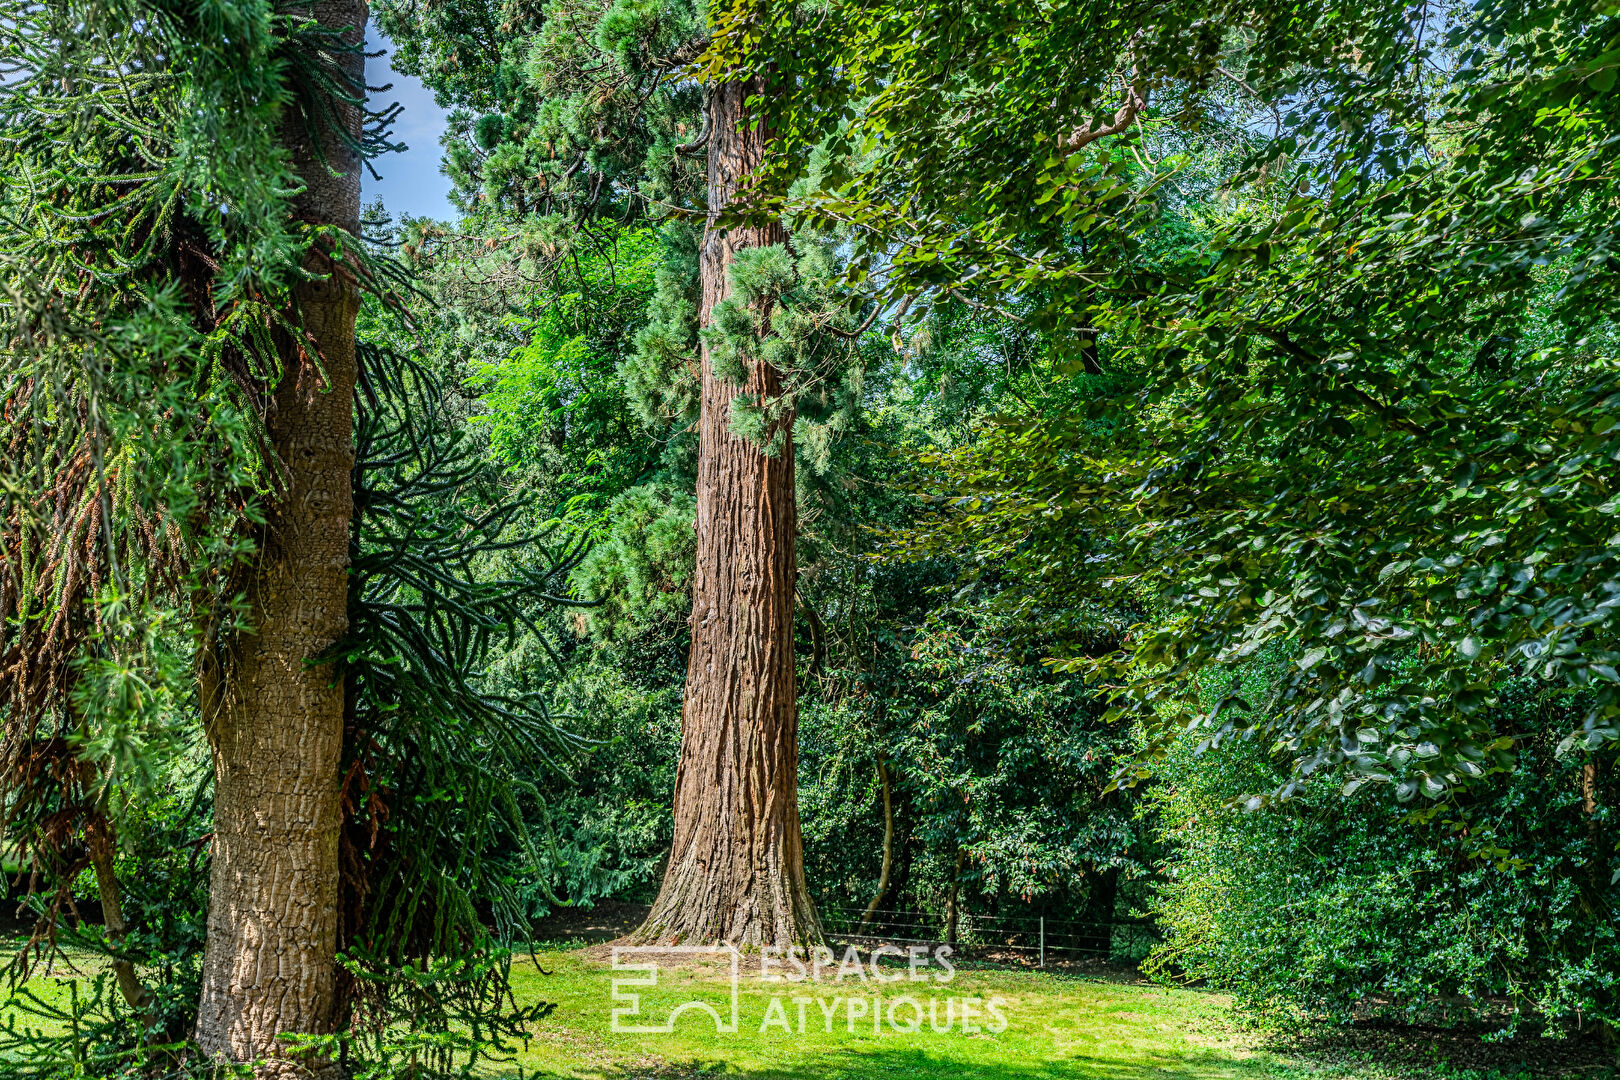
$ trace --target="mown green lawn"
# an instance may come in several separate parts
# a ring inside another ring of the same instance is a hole
[[[1228,1001],[1220,995],[1130,981],[1035,971],[959,967],[948,983],[910,982],[903,964],[883,972],[899,981],[837,980],[829,970],[818,983],[761,983],[756,960],[745,960],[738,988],[736,1030],[718,1031],[714,1016],[691,1007],[680,1014],[669,1032],[615,1031],[614,1012],[620,1009],[619,1027],[661,1024],[683,1003],[704,1002],[727,1023],[731,1017],[730,981],[722,970],[661,962],[655,986],[631,985],[646,972],[611,969],[607,948],[552,945],[513,962],[514,992],[520,1007],[553,1002],[552,1012],[530,1023],[528,1043],[514,1046],[515,1061],[482,1065],[480,1073],[505,1080],[520,1070],[525,1080],[675,1080],[701,1076],[741,1080],[1046,1080],[1522,1080],[1543,1075],[1618,1080],[1612,1063],[1598,1068],[1589,1061],[1559,1061],[1569,1050],[1564,1040],[1533,1041],[1483,1065],[1450,1059],[1447,1040],[1425,1031],[1373,1039],[1372,1052],[1340,1037],[1307,1052],[1277,1051],[1235,1024]],[[29,987],[47,1001],[65,1006],[73,978],[70,969],[58,967],[53,977],[39,976]],[[962,1001],[973,1001],[975,1030],[963,1030]],[[81,979],[99,967],[94,960],[77,959]],[[881,995],[883,1012],[874,1028],[873,1003]],[[29,1026],[61,1031],[63,1024],[31,1022]]]
[[[566,1077],[611,1078],[712,1075],[763,1080],[781,1078],[848,1080],[859,1078],[1026,1080],[1087,1077],[1127,1080],[1211,1080],[1295,1076],[1302,1070],[1265,1053],[1251,1050],[1231,1033],[1224,999],[1192,991],[1020,971],[958,970],[949,984],[834,980],[829,973],[820,983],[764,984],[748,963],[739,989],[737,1032],[717,1032],[714,1017],[691,1009],[676,1019],[672,1033],[640,1034],[614,1031],[613,1011],[630,1005],[613,999],[613,980],[646,977],[630,971],[615,972],[595,953],[554,949],[539,954],[544,975],[527,959],[515,966],[514,980],[519,1002],[555,1001],[555,1012],[533,1024],[533,1038],[519,1059],[525,1070]],[[621,993],[639,993],[641,1020],[624,1015],[620,1026],[664,1021],[673,1007],[691,1000],[707,1002],[730,1021],[730,984],[715,972],[664,968],[655,987],[621,987]],[[964,1030],[959,1018],[963,1000],[974,1001],[978,1030]],[[871,1010],[876,993],[884,999],[884,1014],[874,1034]],[[989,1005],[993,998],[1006,1026],[997,1032]],[[897,1002],[889,1024],[890,1002],[904,994],[917,1003]],[[920,1011],[921,1028],[911,1033],[895,1029],[909,1027]],[[795,996],[805,998],[803,1029]]]

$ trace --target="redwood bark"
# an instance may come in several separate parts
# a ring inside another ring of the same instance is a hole
[[[328,1033],[333,1024],[338,887],[339,769],[344,697],[341,675],[329,664],[314,664],[347,630],[347,565],[352,496],[352,403],[356,379],[355,320],[360,298],[352,277],[317,254],[310,265],[326,277],[296,287],[296,321],[308,335],[304,344],[283,343],[283,374],[266,424],[287,485],[269,514],[257,559],[246,585],[251,630],[226,643],[218,705],[209,727],[216,780],[211,889],[197,1037],[204,1052],[233,1062],[257,1061],[260,1077],[303,1076],[329,1068],[324,1060],[294,1060],[279,1036],[289,1033]],[[282,129],[293,167],[306,187],[293,208],[299,218],[358,231],[361,161],[335,131],[322,132],[317,148],[298,114],[291,112]],[[368,15],[365,0],[322,0],[308,9],[318,22],[358,44]],[[351,85],[364,86],[364,56],[355,51],[338,58]],[[336,103],[339,121],[357,138],[362,118],[357,107]],[[319,369],[306,351],[311,344],[318,353]]]
[[[740,391],[767,398],[780,393],[779,372],[756,360],[743,387],[717,378],[706,346],[703,355],[696,522],[697,552],[691,646],[683,709],[683,739],[674,795],[675,837],[661,891],[646,922],[632,938],[643,943],[730,943],[741,947],[819,945],[823,934],[804,880],[797,796],[797,719],[793,637],[796,513],[791,417],[783,421],[785,444],[773,457],[729,430],[729,404]],[[764,88],[757,80],[719,85],[711,91],[707,190],[708,222],[701,250],[702,325],[729,292],[728,272],[737,251],[786,241],[780,224],[721,230],[716,219],[762,160],[771,137],[762,123],[750,123],[744,101]]]

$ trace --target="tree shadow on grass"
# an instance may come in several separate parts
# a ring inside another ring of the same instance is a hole
[[[1615,1080],[1620,1077],[1612,1051],[1593,1040],[1522,1040],[1485,1044],[1475,1036],[1409,1030],[1376,1032],[1382,1041],[1324,1032],[1270,1044],[1264,1053],[1240,1056],[1213,1049],[1186,1055],[1143,1053],[1127,1057],[1070,1052],[1044,1060],[964,1061],[960,1056],[915,1048],[850,1047],[809,1060],[744,1067],[716,1060],[617,1062],[582,1072],[592,1080],[956,1080],[1274,1080],[1305,1077],[1337,1077],[1349,1080],[1506,1080],[1510,1078],[1564,1078],[1568,1080]]]
[[[965,1061],[959,1056],[912,1048],[877,1049],[850,1047],[839,1052],[792,1064],[740,1067],[728,1062],[695,1060],[634,1064],[614,1064],[584,1073],[593,1080],[698,1080],[703,1077],[730,1080],[1260,1080],[1277,1077],[1279,1069],[1267,1058],[1237,1058],[1214,1051],[1187,1056],[1143,1054],[1135,1062],[1073,1053],[1040,1061]]]
[[[1565,1078],[1587,1080],[1610,1080],[1620,1076],[1620,1063],[1614,1046],[1589,1036],[1540,1037],[1528,1036],[1488,1041],[1479,1032],[1419,1027],[1359,1025],[1347,1027],[1310,1027],[1270,1037],[1261,1044],[1269,1051],[1315,1070],[1337,1070],[1398,1080],[1420,1080],[1427,1077]]]

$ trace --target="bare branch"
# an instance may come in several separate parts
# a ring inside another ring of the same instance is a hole
[[[700,132],[694,140],[688,143],[678,144],[674,147],[675,153],[690,156],[695,155],[705,147],[710,137],[712,124],[710,111],[706,105],[702,111],[703,120]]]
[[[1123,133],[1134,123],[1139,113],[1146,109],[1148,101],[1148,83],[1147,76],[1139,62],[1133,62],[1129,83],[1124,86],[1125,100],[1114,116],[1112,121],[1094,129],[1089,118],[1084,126],[1078,127],[1059,140],[1060,144],[1070,150],[1078,150],[1091,143],[1107,136]],[[1143,33],[1139,30],[1131,39],[1127,46],[1127,52],[1133,54]]]
[[[861,325],[850,331],[844,330],[827,325],[826,329],[838,336],[849,340],[857,339],[871,327],[882,313],[887,305],[878,305]],[[913,295],[907,295],[901,301],[894,315],[896,320],[903,317],[909,308],[913,299]]]
[[[945,292],[965,305],[975,310],[994,314],[1018,323],[1026,322],[1023,318],[1001,307],[988,305],[967,297],[954,288],[945,288]]]

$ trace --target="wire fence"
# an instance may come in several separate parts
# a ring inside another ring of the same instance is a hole
[[[1069,921],[1031,915],[993,915],[962,910],[959,915],[955,946],[959,955],[986,956],[1009,953],[1042,966],[1057,960],[1097,959],[1136,962],[1142,959],[1159,938],[1150,920],[1118,917],[1110,923]],[[882,943],[932,945],[943,944],[948,932],[944,915],[919,911],[877,910],[864,922],[865,909],[825,904],[819,908],[828,936],[846,943]]]

